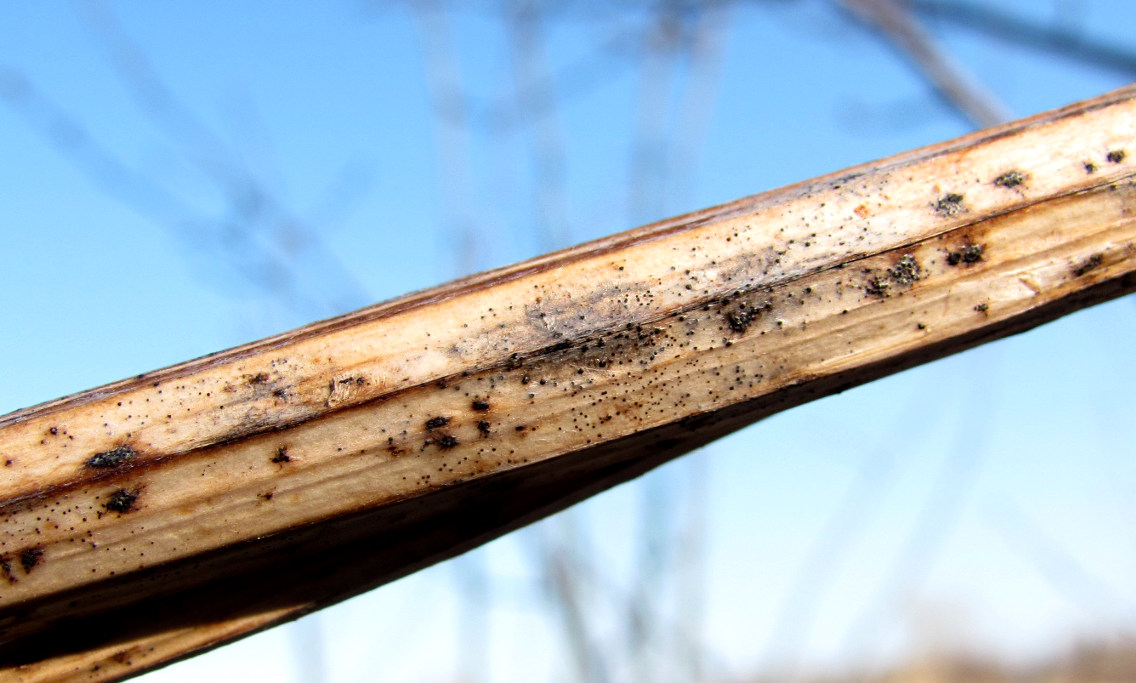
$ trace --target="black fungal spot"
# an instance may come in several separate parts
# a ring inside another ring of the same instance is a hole
[[[888,274],[892,280],[898,284],[905,285],[910,285],[921,278],[922,274],[922,270],[913,254],[906,254],[893,266],[888,269]]]
[[[949,253],[947,257],[947,263],[952,266],[956,266],[961,263],[968,264],[972,264],[982,260],[984,249],[984,245],[966,244],[961,249]]]
[[[123,445],[108,451],[100,452],[95,454],[85,462],[85,467],[96,468],[109,468],[116,467],[135,457],[136,453],[129,445]]]
[[[489,402],[484,400],[478,399],[474,399],[472,402],[472,408],[474,411],[483,412],[488,411],[491,407]]]
[[[1087,174],[1093,174],[1097,169],[1096,165],[1092,162],[1086,161],[1082,163],[1084,168]]]
[[[129,512],[133,510],[138,497],[138,491],[128,491],[124,489],[117,489],[111,494],[109,499],[104,505],[105,509],[112,512],[116,512],[121,514]]]
[[[57,435],[58,433],[58,428],[53,426],[49,430],[50,434],[53,435]]]
[[[984,302],[978,304],[974,306],[974,311],[981,313],[986,313],[988,310],[988,304]]]
[[[957,193],[947,193],[931,205],[937,212],[945,216],[954,216],[967,211],[963,203],[964,195]]]
[[[909,287],[922,278],[924,271],[913,254],[905,254],[890,267],[886,271],[884,275],[872,275],[867,280],[864,286],[866,293],[870,296],[882,298],[890,295],[893,285]],[[865,269],[864,273],[872,273],[870,269]]]
[[[750,323],[750,316],[744,312],[729,312],[726,317],[729,325],[732,330],[740,334],[746,331]]]
[[[490,422],[482,420],[477,422],[477,428],[483,436],[488,436],[490,433]]]
[[[17,582],[17,580],[12,571],[11,559],[6,555],[0,557],[0,573],[2,573],[9,584]]]
[[[451,449],[461,444],[458,438],[452,435],[447,434],[440,437],[437,442],[440,448],[445,449]]]
[[[725,316],[728,325],[733,332],[740,334],[744,333],[753,322],[763,313],[772,309],[772,302],[765,301],[757,305],[747,305],[743,303],[738,306],[736,310],[727,311]]]
[[[1106,159],[1111,163],[1121,163],[1126,157],[1126,151],[1122,149],[1114,150],[1108,152]]]
[[[265,372],[260,372],[253,376],[248,379],[248,383],[252,385],[261,384],[268,382],[269,376]]]
[[[433,430],[447,425],[450,421],[450,417],[440,416],[429,418],[425,423],[426,429]]]
[[[995,178],[993,182],[995,185],[1009,189],[1022,185],[1028,179],[1028,175],[1018,170],[1010,170]]]
[[[287,446],[280,446],[277,450],[276,454],[271,460],[271,462],[276,463],[285,463],[291,461],[291,457],[287,453]]]
[[[1101,265],[1103,260],[1101,254],[1095,254],[1073,268],[1073,272],[1074,276],[1078,277],[1082,276]]]
[[[890,288],[890,283],[885,279],[878,277],[871,277],[867,282],[865,288],[865,292],[871,296],[882,297],[887,296]]]
[[[44,552],[40,547],[34,547],[23,550],[20,554],[20,562],[25,574],[30,573],[31,570],[41,562]]]

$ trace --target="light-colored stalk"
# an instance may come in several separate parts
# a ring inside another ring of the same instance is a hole
[[[104,680],[129,675],[290,619],[453,555],[650,469],[711,439],[775,412],[1037,324],[1136,288],[1136,89],[1128,88],[1068,108],[643,228],[428,290],[242,347],[31,408],[0,418],[0,660],[15,680]]]

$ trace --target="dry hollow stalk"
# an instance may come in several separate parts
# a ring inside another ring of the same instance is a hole
[[[308,612],[463,551],[638,474],[703,443],[774,412],[1017,331],[1136,288],[1136,89],[1128,88],[1058,111],[643,228],[412,295],[219,354],[13,413],[0,420],[0,656],[5,675],[18,680],[106,680],[136,673]]]

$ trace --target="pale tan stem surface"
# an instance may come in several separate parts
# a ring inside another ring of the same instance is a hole
[[[0,420],[0,662],[15,680],[104,680],[129,675],[306,613],[478,545],[769,414],[1037,324],[1136,288],[1136,89],[1128,88],[1069,108],[636,230],[439,287],[222,353],[31,408]]]

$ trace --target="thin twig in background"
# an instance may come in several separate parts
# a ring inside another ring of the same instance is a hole
[[[424,60],[424,75],[435,111],[440,114],[436,118],[437,146],[441,176],[440,191],[446,212],[447,232],[454,237],[455,270],[463,274],[473,272],[481,261],[480,246],[481,233],[477,215],[471,157],[469,106],[461,75],[460,64],[454,46],[445,3],[439,0],[411,3],[419,34],[418,38]]]
[[[325,317],[365,305],[373,300],[325,242],[319,228],[300,219],[257,174],[247,167],[238,154],[173,92],[147,57],[146,52],[127,35],[108,4],[100,1],[75,5],[75,10],[104,50],[129,95],[148,119],[209,179],[228,206],[224,216],[210,222],[198,222],[190,229],[207,233],[199,247],[229,260],[245,277],[259,278],[259,286],[272,295],[272,299],[304,317]],[[270,259],[278,262],[280,266],[269,269],[248,268],[251,263]],[[320,272],[320,277],[298,281],[304,272]],[[348,194],[334,197],[336,204],[344,204]]]
[[[894,0],[834,0],[861,21],[881,32],[928,80],[944,100],[969,120],[976,128],[985,128],[1011,119],[1009,111],[994,95],[986,90],[945,52],[940,49],[907,8]]]
[[[544,47],[542,4],[533,0],[516,0],[507,20],[512,66],[516,87],[518,120],[526,122],[522,129],[529,135],[533,173],[534,202],[536,213],[536,230],[540,238],[541,251],[548,251],[569,246],[573,242],[568,215],[568,202],[566,189],[567,159],[564,132],[557,106],[557,83],[552,79]]]
[[[763,669],[787,681],[797,680],[801,673],[802,652],[806,651],[814,620],[822,605],[825,592],[834,581],[845,559],[855,547],[854,543],[894,479],[894,457],[884,449],[860,465],[857,475],[820,531],[812,540],[798,571],[777,612],[763,658]]]
[[[657,12],[645,29],[641,47],[628,184],[630,222],[636,224],[656,220],[666,212],[669,201],[666,195],[673,169],[672,148],[680,135],[671,135],[667,125],[670,112],[670,90],[683,53],[687,50],[691,16],[683,12],[677,0],[667,0],[659,4]],[[674,506],[680,490],[672,472],[664,470],[644,480],[638,494],[641,498],[637,521],[634,578],[631,606],[626,615],[627,656],[632,680],[645,682],[662,679],[664,668],[671,669],[671,663],[661,664],[672,650],[667,647],[653,614],[662,611],[665,598],[670,592],[667,580],[676,564],[673,541],[676,525]]]
[[[673,547],[677,618],[668,633],[675,662],[671,667],[677,680],[700,681],[705,677],[707,655],[702,637],[709,588],[705,560],[708,552],[710,454],[702,451],[681,463],[679,494],[686,503],[678,522]],[[696,171],[719,97],[718,91],[723,63],[723,56],[732,5],[728,2],[706,4],[695,13],[688,53],[688,63],[675,120],[675,132],[672,137],[674,163],[670,168],[668,197],[675,207],[687,206],[698,175]]]
[[[1016,15],[1004,8],[1013,4],[989,3],[985,4],[964,0],[906,0],[911,9],[937,22],[950,23],[1016,45],[1048,55],[1055,55],[1093,67],[1117,72],[1129,78],[1136,78],[1136,52],[1117,45],[1109,44],[1098,38],[1092,38],[1060,21],[1053,21],[1047,25],[1042,25]]]
[[[526,135],[533,172],[532,187],[535,231],[542,251],[548,251],[572,244],[566,188],[567,161],[563,128],[558,110],[557,84],[552,78],[545,53],[543,4],[532,0],[515,0],[507,10],[506,25],[516,97],[516,121],[520,122],[520,132]],[[571,654],[578,680],[594,683],[610,680],[610,666],[603,650],[594,642],[579,564],[587,552],[575,511],[566,510],[538,536],[530,535],[528,539],[536,544],[535,562],[556,614],[560,616],[566,647]]]
[[[983,445],[973,443],[973,433],[988,433],[992,418],[987,411],[976,409],[978,396],[990,394],[989,377],[973,377],[968,388],[969,400],[964,403],[970,409],[957,412],[957,423],[952,432],[953,438],[936,477],[897,553],[891,560],[889,569],[877,584],[845,630],[842,645],[845,654],[871,652],[872,640],[880,641],[878,625],[889,611],[901,609],[909,604],[927,575],[932,569],[951,533],[957,525],[989,453]]]
[[[1068,549],[1050,535],[1007,495],[999,499],[989,501],[984,510],[985,520],[994,527],[1008,548],[1024,560],[1069,603],[1081,610],[1087,619],[1096,621],[1100,612],[1120,609],[1131,613],[1136,606],[1125,594],[1094,574]],[[1118,638],[1123,635],[1113,628],[1109,636]]]

